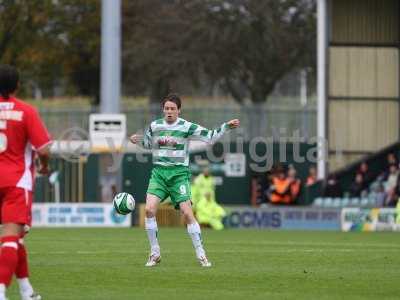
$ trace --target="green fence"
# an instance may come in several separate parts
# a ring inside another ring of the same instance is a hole
[[[99,187],[98,180],[99,172],[98,155],[90,155],[88,158],[84,157],[77,161],[68,161],[61,157],[56,156],[51,159],[50,168],[52,173],[56,172],[58,174],[52,183],[47,176],[40,176],[36,178],[35,185],[35,202],[53,202],[57,201],[64,202],[95,202],[99,201]]]
[[[216,193],[218,201],[224,204],[250,204],[251,190],[251,179],[255,176],[261,175],[259,171],[255,171],[252,165],[265,166],[268,159],[272,163],[282,161],[282,153],[284,152],[283,164],[293,164],[297,170],[300,178],[305,179],[311,162],[307,160],[303,162],[295,161],[295,151],[300,157],[305,158],[308,152],[315,150],[315,145],[303,143],[298,145],[297,151],[292,144],[286,144],[283,152],[280,143],[274,143],[269,149],[263,142],[252,145],[248,143],[243,143],[243,152],[246,156],[245,177],[230,177],[225,175],[223,164],[223,154],[228,152],[226,148],[229,144],[229,153],[240,152],[236,143],[229,143],[222,141],[215,144],[212,148],[212,154],[220,160],[211,164],[211,168],[214,176],[219,176],[222,180],[222,184],[217,186]],[[60,157],[53,158],[51,165],[53,171],[59,172],[59,201],[64,202],[96,202],[101,201],[101,181],[100,154],[92,154],[77,161],[66,161]],[[125,153],[119,170],[120,178],[120,190],[133,194],[139,203],[144,202],[148,182],[152,166],[151,155],[147,154]],[[38,177],[36,184],[35,200],[39,202],[54,202],[57,194],[55,185],[50,183],[46,177]],[[208,157],[206,151],[202,151],[190,154],[193,175],[197,175],[199,171],[195,164],[198,159],[204,159]],[[266,158],[261,161],[254,159],[254,155]],[[255,152],[251,155],[251,149],[254,145]],[[303,197],[302,202],[307,204],[307,200]]]

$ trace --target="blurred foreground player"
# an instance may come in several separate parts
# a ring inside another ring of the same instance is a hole
[[[19,85],[19,74],[15,68],[7,65],[0,65],[0,199],[0,221],[2,225],[0,255],[0,300],[6,299],[6,288],[10,285],[13,275],[16,275],[22,300],[40,300],[41,296],[35,293],[29,281],[29,275],[27,255],[23,240],[25,234],[31,225],[31,212],[34,178],[34,157],[36,152],[39,156],[40,166],[38,170],[39,174],[48,174],[49,147],[51,142],[49,134],[35,109],[30,105],[14,97]]]

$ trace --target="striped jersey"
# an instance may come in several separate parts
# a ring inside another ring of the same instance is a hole
[[[211,144],[219,139],[226,131],[229,127],[226,123],[222,124],[218,129],[210,130],[199,125],[185,120],[179,117],[173,124],[169,124],[163,119],[159,119],[152,122],[145,132],[142,144],[143,148],[152,149],[153,163],[157,165],[168,166],[189,166],[189,140],[200,140]]]

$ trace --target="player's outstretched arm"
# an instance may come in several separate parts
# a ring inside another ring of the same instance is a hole
[[[130,140],[132,143],[140,146],[147,149],[151,149],[152,147],[152,131],[150,126],[145,132],[143,136],[143,134],[132,134],[134,135],[130,136]]]
[[[146,144],[144,142],[144,135],[138,134],[133,134],[129,139],[131,143],[132,143],[139,146],[144,148],[148,149],[151,147],[146,147]]]
[[[131,143],[135,144],[139,144],[143,139],[143,135],[135,134],[134,134],[129,137],[131,138],[129,138]]]
[[[240,120],[238,119],[235,119],[231,120],[225,123],[229,126],[230,129],[234,129],[239,127],[240,125]]]
[[[211,144],[215,142],[222,137],[225,132],[229,129],[233,129],[239,127],[240,123],[239,119],[234,119],[222,124],[219,128],[212,130],[210,130],[201,126],[196,124],[192,124],[189,130],[189,136],[193,139],[197,139]]]

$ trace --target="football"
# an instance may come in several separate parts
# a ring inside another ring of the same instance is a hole
[[[113,205],[117,213],[122,215],[126,215],[130,213],[134,210],[135,206],[135,202],[134,198],[131,194],[123,192],[118,194],[114,197],[113,201]]]

